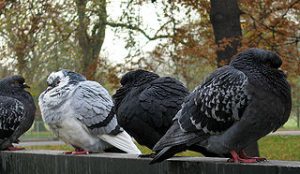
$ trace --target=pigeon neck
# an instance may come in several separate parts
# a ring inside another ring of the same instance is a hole
[[[249,81],[252,85],[257,86],[258,88],[267,90],[272,92],[276,95],[283,99],[285,103],[290,101],[290,95],[291,91],[290,90],[290,86],[287,81],[286,79],[286,75],[280,70],[273,68],[268,68],[262,65],[254,65],[250,66],[249,64],[247,65],[243,64],[245,65],[239,66],[233,66],[237,69],[243,72],[248,77]]]
[[[131,87],[126,86],[122,86],[122,87],[118,89],[114,95],[112,97],[115,102],[115,108],[118,108],[123,99],[131,89]]]

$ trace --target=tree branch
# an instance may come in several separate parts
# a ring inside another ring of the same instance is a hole
[[[148,40],[153,40],[165,38],[169,38],[172,36],[170,35],[158,35],[157,33],[153,36],[151,36],[148,34],[142,29],[137,26],[123,23],[116,23],[107,21],[106,24],[107,25],[111,27],[115,27],[114,28],[118,27],[125,28],[130,30],[134,30],[139,32],[145,36]]]

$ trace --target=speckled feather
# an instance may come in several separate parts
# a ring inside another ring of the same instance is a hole
[[[0,130],[4,130],[9,131],[9,130],[14,131],[18,126],[24,114],[24,105],[18,100],[10,97],[0,96]],[[0,137],[0,139],[6,138],[4,137]]]
[[[0,150],[5,149],[10,146],[13,142],[17,142],[19,137],[24,133],[32,126],[34,119],[36,108],[32,97],[30,93],[23,89],[26,87],[24,86],[25,80],[23,77],[17,75],[11,76],[0,80]]]
[[[291,110],[291,92],[290,87],[283,72],[277,68],[281,67],[282,62],[279,56],[273,52],[259,49],[249,49],[235,56],[229,65],[218,69],[209,76],[202,85],[198,87],[188,96],[181,109],[177,114],[173,125],[154,147],[158,153],[151,163],[159,162],[170,157],[176,153],[184,150],[191,146],[200,146],[211,152],[218,154],[227,154],[232,150],[239,151],[243,149],[248,145],[271,132],[276,130],[288,120]]]
[[[221,133],[229,128],[234,122],[239,120],[243,113],[251,98],[246,92],[246,88],[248,84],[248,79],[246,75],[242,72],[237,70],[232,67],[228,66],[224,66],[213,73],[209,77],[203,84],[196,88],[192,94],[188,97],[182,109],[181,116],[179,120],[180,127],[185,131],[197,131],[201,130],[205,133],[213,134],[217,134]]]

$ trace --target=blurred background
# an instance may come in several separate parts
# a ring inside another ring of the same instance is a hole
[[[172,76],[181,80],[191,90],[202,81],[208,74],[218,67],[228,64],[232,56],[238,52],[250,47],[256,47],[276,51],[282,58],[284,63],[282,67],[287,73],[289,82],[292,86],[293,98],[293,110],[289,122],[281,129],[288,130],[299,130],[300,104],[300,59],[299,54],[300,24],[300,0],[228,0],[224,1],[212,0],[203,0],[199,1],[189,0],[176,0],[170,1],[152,0],[0,0],[0,78],[14,74],[22,74],[31,87],[30,91],[34,97],[36,102],[39,95],[46,87],[46,79],[50,72],[64,68],[82,73],[89,79],[98,81],[109,90],[112,95],[119,86],[119,78],[126,72],[133,69],[141,68],[153,71],[163,76]],[[55,138],[47,130],[41,120],[40,112],[37,111],[35,125],[21,138],[26,139],[44,138],[48,139]]]

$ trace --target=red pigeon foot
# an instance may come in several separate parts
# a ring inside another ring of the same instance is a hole
[[[263,157],[251,157],[249,156],[242,150],[240,154],[240,157],[246,159],[254,159],[258,162],[265,161],[267,161],[267,159]]]
[[[64,154],[80,155],[86,155],[92,153],[90,152],[80,148],[76,148],[75,151],[64,152]]]
[[[6,149],[9,151],[14,151],[25,150],[25,148],[19,147],[10,146]]]
[[[236,152],[236,151],[233,150],[231,151],[230,152],[232,156],[232,158],[228,160],[228,162],[241,163],[255,163],[258,161],[255,159],[246,159],[239,156]]]

